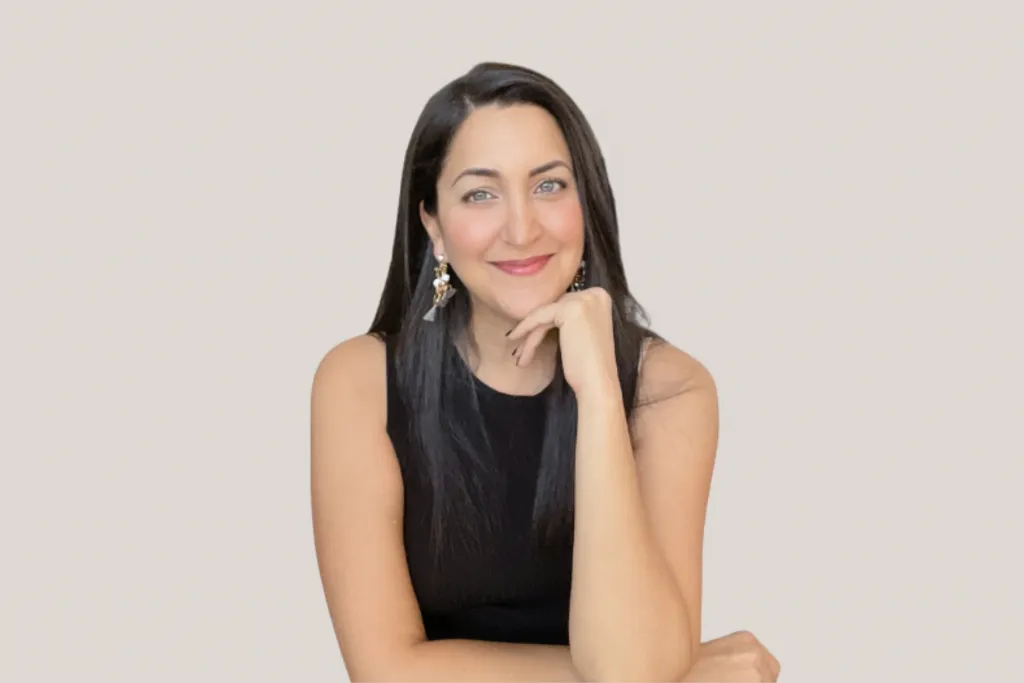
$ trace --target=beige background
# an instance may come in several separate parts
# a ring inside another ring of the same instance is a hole
[[[722,437],[707,526],[704,637],[750,628],[779,656],[785,681],[962,680],[1019,675],[1021,623],[1022,317],[1022,34],[1018,2],[662,3],[598,8],[591,3],[333,3],[173,2],[5,3],[0,13],[0,278],[4,332],[0,360],[3,543],[0,664],[2,681],[344,681],[313,554],[308,491],[308,399],[313,370],[326,349],[369,325],[388,264],[402,155],[415,119],[429,94],[480,60],[523,62],[557,79],[583,107],[603,144],[618,200],[629,280],[661,333],[708,364],[722,392]]]

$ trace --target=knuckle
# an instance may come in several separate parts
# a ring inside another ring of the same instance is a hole
[[[610,294],[602,288],[595,287],[584,291],[582,299],[586,306],[591,307],[596,307],[602,309],[610,308],[612,302]]]
[[[757,644],[758,640],[754,634],[748,630],[742,630],[737,632],[736,636],[739,642],[745,645],[751,646]]]

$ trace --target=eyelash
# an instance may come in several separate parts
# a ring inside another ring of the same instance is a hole
[[[548,178],[541,181],[540,185],[543,185],[547,183],[553,183],[557,185],[559,189],[566,189],[568,185],[567,182],[559,178]],[[471,197],[487,190],[472,190],[462,196],[462,201],[465,203],[476,203],[484,200],[478,200],[474,201]]]

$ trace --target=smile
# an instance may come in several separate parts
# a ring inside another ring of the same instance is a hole
[[[493,265],[508,274],[517,276],[530,275],[540,271],[552,257],[554,254],[548,254],[527,259],[493,262]]]

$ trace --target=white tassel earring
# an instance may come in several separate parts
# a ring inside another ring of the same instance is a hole
[[[447,270],[447,264],[443,254],[436,257],[438,261],[438,265],[434,268],[434,273],[435,277],[433,281],[434,293],[432,306],[422,318],[426,321],[435,321],[438,310],[444,307],[456,292],[455,288],[449,284],[450,276]]]

